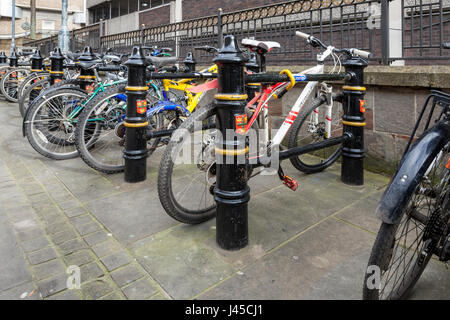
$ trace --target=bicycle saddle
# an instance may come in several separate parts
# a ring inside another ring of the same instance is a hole
[[[147,61],[148,61],[157,68],[161,68],[161,67],[177,63],[178,57],[162,57],[146,56]]]
[[[265,54],[269,52],[274,48],[279,48],[281,47],[279,43],[278,42],[270,41],[262,41],[250,39],[242,39],[242,44],[251,50],[251,51],[256,52],[259,54]]]
[[[77,63],[79,67],[86,70],[89,69],[95,69],[99,63],[100,64],[103,61],[99,60],[93,60],[91,61],[78,61]]]
[[[80,57],[82,53],[80,52],[67,52],[67,56],[70,60],[75,61]]]

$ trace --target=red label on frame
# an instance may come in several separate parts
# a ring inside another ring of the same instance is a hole
[[[235,124],[236,132],[241,134],[245,133],[245,127],[247,124],[247,115],[245,114],[239,114],[235,115]]]
[[[360,104],[360,111],[361,113],[365,113],[366,109],[365,106],[366,108],[366,104],[365,100],[359,100]]]
[[[137,100],[136,103],[137,109],[137,113],[141,114],[145,114],[147,110],[147,101],[145,100]]]
[[[92,85],[88,85],[84,88],[86,88],[86,92],[89,94],[91,94],[94,90],[94,84],[90,84]]]

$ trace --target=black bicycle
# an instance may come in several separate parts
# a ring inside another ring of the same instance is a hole
[[[450,95],[439,91],[433,90],[426,100],[411,136],[405,152],[394,177],[382,197],[377,208],[377,216],[381,218],[382,223],[373,247],[365,277],[363,289],[363,299],[404,299],[408,296],[434,254],[440,260],[447,263],[450,259]],[[422,120],[426,120],[424,132],[414,144],[413,142]],[[442,47],[450,49],[450,43],[446,43]],[[428,118],[424,118],[425,111],[429,111]],[[436,122],[430,127],[434,118]]]

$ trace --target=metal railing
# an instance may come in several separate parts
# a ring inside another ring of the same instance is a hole
[[[89,45],[98,51],[109,47],[120,52],[128,53],[135,44],[155,45],[161,47],[172,47],[181,60],[190,51],[194,51],[194,47],[204,45],[219,46],[222,34],[233,34],[240,40],[245,37],[277,41],[282,47],[273,51],[268,57],[268,61],[273,64],[303,64],[315,60],[316,51],[295,36],[295,31],[301,31],[315,35],[326,43],[339,47],[354,47],[373,52],[372,60],[385,64],[393,60],[406,60],[406,64],[448,64],[450,52],[441,49],[441,43],[450,40],[450,0],[401,0],[401,51],[390,53],[389,38],[394,28],[390,27],[389,15],[390,5],[388,0],[304,0],[300,1],[289,1],[282,3],[227,13],[220,12],[216,15],[118,34],[102,36],[102,23],[72,31],[71,50],[80,50],[84,45]],[[55,36],[25,44],[40,47],[45,54],[58,44]],[[209,64],[213,55],[196,51],[195,56],[199,64]]]
[[[85,46],[89,45],[96,51],[100,50],[100,27],[98,23],[94,25],[88,26],[83,28],[72,30],[70,33],[70,44],[69,46],[71,51],[82,50]],[[58,35],[53,35],[53,36],[41,39],[34,40],[24,41],[23,45],[26,46],[39,48],[42,55],[49,55],[54,48],[58,46]]]

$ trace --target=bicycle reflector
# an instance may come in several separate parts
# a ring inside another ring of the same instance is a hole
[[[360,101],[359,99],[360,107],[360,111],[361,113],[365,113],[366,109],[366,104],[365,100],[361,99]]]
[[[137,113],[141,114],[145,114],[147,110],[147,102],[144,98],[143,100],[138,100],[136,101],[137,109]]]
[[[446,163],[446,168],[450,170],[450,159],[449,157],[447,164]]]
[[[235,124],[236,132],[240,134],[244,134],[245,132],[245,127],[247,124],[247,115],[245,114],[238,114],[236,115],[235,116]]]

